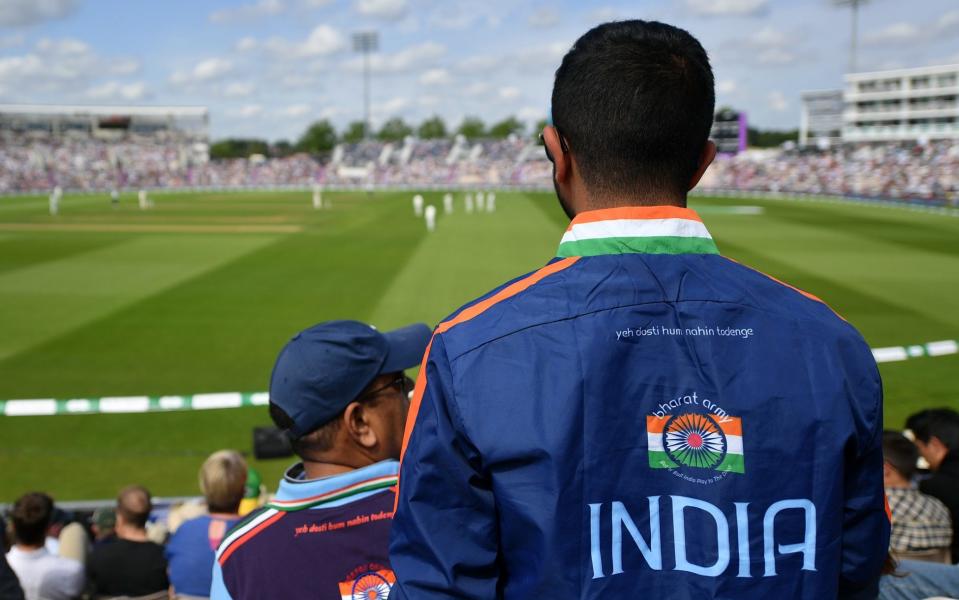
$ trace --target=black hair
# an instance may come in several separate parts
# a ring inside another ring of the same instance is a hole
[[[338,416],[314,430],[298,437],[290,435],[291,447],[295,454],[301,458],[308,459],[316,453],[327,452],[333,448],[336,434],[342,421],[342,412]],[[291,432],[295,426],[293,419],[280,407],[276,404],[271,402],[269,406],[270,417],[278,428],[286,432]]]
[[[566,139],[579,167],[587,190],[600,196],[649,196],[662,198],[664,194],[685,198],[689,183],[696,171],[712,125],[715,102],[714,79],[707,53],[699,42],[685,30],[655,21],[629,20],[602,24],[588,31],[573,44],[556,73],[552,96],[552,119],[559,133]]]
[[[14,504],[10,515],[16,541],[25,545],[34,546],[43,545],[47,530],[50,524],[54,507],[53,499],[49,495],[37,492],[22,495]]]
[[[936,408],[923,410],[908,417],[905,427],[912,431],[916,439],[924,443],[928,443],[932,437],[938,438],[946,447],[950,453],[959,453],[959,412],[948,408]]]
[[[907,480],[911,480],[916,471],[919,454],[915,444],[898,431],[884,430],[882,440],[883,456],[886,461]]]

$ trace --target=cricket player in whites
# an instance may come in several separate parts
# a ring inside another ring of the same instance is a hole
[[[416,194],[412,199],[414,214],[417,218],[423,216],[423,212],[424,200],[422,195]]]
[[[427,230],[432,233],[435,229],[436,219],[436,214],[437,210],[434,205],[430,204],[425,207],[424,214]]]
[[[142,189],[138,193],[138,205],[141,210],[146,210],[149,206],[149,199],[146,190]]]
[[[496,201],[496,196],[495,192],[489,192],[486,199],[487,211],[491,213],[495,211],[496,207],[495,203]]]
[[[474,208],[473,197],[472,193],[465,193],[464,206],[466,214],[471,214]]]
[[[453,197],[451,193],[446,193],[443,198],[444,206],[444,214],[448,215],[453,213]]]
[[[485,197],[483,192],[477,192],[475,196],[476,210],[479,212],[484,212],[485,208]]]
[[[314,209],[322,209],[324,206],[322,194],[322,187],[318,184],[314,184],[313,188],[312,199],[312,204]]]
[[[57,216],[59,212],[59,208],[62,197],[62,190],[60,186],[56,186],[51,193],[49,197],[49,211],[51,216]]]

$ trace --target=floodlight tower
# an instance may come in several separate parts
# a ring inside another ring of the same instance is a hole
[[[374,31],[366,31],[353,33],[353,50],[363,54],[364,68],[364,138],[369,139],[371,131],[370,98],[370,54],[378,50],[378,32]]]
[[[838,6],[850,6],[852,10],[852,23],[850,53],[850,61],[849,72],[853,73],[857,71],[857,42],[859,6],[868,2],[870,0],[833,0],[833,3]]]

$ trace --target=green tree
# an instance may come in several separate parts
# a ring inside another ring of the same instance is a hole
[[[337,142],[337,135],[335,129],[329,121],[325,119],[324,120],[313,122],[300,138],[296,145],[297,150],[313,153],[323,153],[328,152],[333,149]]]
[[[467,116],[459,126],[457,130],[457,133],[462,135],[469,139],[473,139],[483,137],[486,132],[484,123],[480,118],[472,116]]]
[[[418,135],[421,139],[430,139],[443,138],[447,136],[447,131],[445,123],[439,116],[434,116],[421,123],[417,131]]]
[[[532,133],[533,137],[537,139],[547,125],[549,125],[549,121],[546,119],[540,119],[536,124]]]
[[[229,138],[213,143],[210,148],[210,155],[212,159],[246,158],[253,154],[267,154],[269,147],[265,140],[253,139]]]
[[[377,135],[378,139],[385,141],[398,141],[403,139],[412,133],[412,128],[404,122],[402,118],[398,117],[393,117],[384,123]]]
[[[747,130],[747,144],[753,147],[764,148],[777,147],[788,141],[798,142],[799,133],[798,129],[788,130],[761,130],[750,126]]]
[[[348,125],[346,130],[342,133],[342,141],[349,143],[356,143],[363,140],[365,136],[366,124],[362,121],[353,121]]]
[[[280,140],[273,144],[270,150],[270,155],[276,157],[285,157],[293,154],[296,150],[289,140]]]
[[[513,116],[511,116],[495,124],[490,127],[489,134],[491,137],[498,138],[505,138],[512,134],[521,134],[525,128],[522,122],[521,122]]]

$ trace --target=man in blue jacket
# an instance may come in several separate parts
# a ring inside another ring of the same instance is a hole
[[[882,488],[882,390],[875,362],[859,333],[818,299],[724,257],[686,198],[717,152],[708,138],[714,109],[714,80],[705,50],[689,33],[660,22],[627,21],[600,25],[573,45],[556,73],[552,99],[553,124],[542,132],[559,200],[572,221],[560,242],[556,260],[460,309],[436,328],[419,375],[406,432],[390,551],[396,582],[390,598],[735,598],[816,599],[874,595],[890,535]]]

